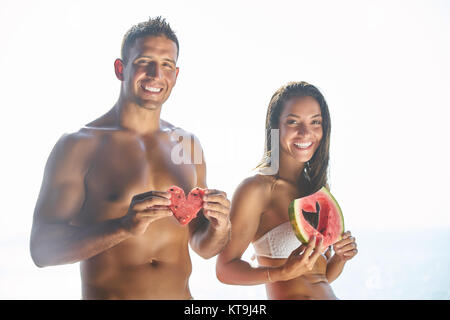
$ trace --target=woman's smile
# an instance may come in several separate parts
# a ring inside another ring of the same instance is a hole
[[[294,146],[299,149],[301,150],[305,150],[309,149],[312,145],[314,143],[310,142],[301,143],[299,142],[294,142]]]

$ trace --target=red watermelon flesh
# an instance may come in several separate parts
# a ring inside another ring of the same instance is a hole
[[[204,189],[199,188],[197,187],[192,189],[186,198],[184,190],[177,186],[172,186],[167,190],[171,195],[171,204],[169,207],[174,214],[175,218],[178,220],[181,225],[187,225],[191,220],[195,218],[198,212],[203,206],[203,201]]]
[[[310,238],[315,235],[318,241],[323,237],[323,246],[327,247],[340,240],[344,229],[344,220],[342,212],[336,200],[326,188],[322,187],[320,190],[313,194],[305,197],[293,200],[290,204],[289,209],[289,217],[295,233],[298,239],[303,243],[308,243]]]

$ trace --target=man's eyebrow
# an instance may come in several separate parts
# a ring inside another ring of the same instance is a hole
[[[287,115],[286,117],[292,116],[290,117],[300,118],[298,115],[290,113],[290,114]],[[321,117],[321,114],[317,114],[312,116],[310,117],[312,118]]]
[[[137,57],[133,60],[136,60],[140,58],[147,58],[151,59],[155,58],[153,56],[141,55]],[[170,62],[174,64],[175,64],[177,63],[173,60],[169,58],[164,58],[161,60]]]

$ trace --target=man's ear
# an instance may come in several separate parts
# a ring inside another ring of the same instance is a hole
[[[117,78],[121,81],[125,80],[124,79],[123,74],[123,61],[119,58],[115,60],[114,65],[115,73]]]

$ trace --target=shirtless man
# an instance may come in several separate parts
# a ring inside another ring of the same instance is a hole
[[[112,109],[77,132],[63,135],[53,149],[46,164],[43,181],[35,209],[30,244],[31,257],[38,267],[80,262],[83,299],[191,299],[188,281],[191,271],[191,263],[188,246],[205,259],[215,256],[225,245],[230,238],[229,201],[223,191],[206,189],[204,206],[196,218],[186,226],[180,225],[169,208],[170,194],[165,191],[172,185],[180,186],[187,193],[194,187],[206,188],[206,167],[202,156],[200,161],[186,161],[179,164],[173,161],[174,149],[182,143],[184,152],[201,149],[198,139],[160,119],[161,107],[168,98],[175,84],[179,70],[176,64],[179,49],[177,38],[164,19],[159,17],[136,25],[126,33],[122,46],[122,58],[114,62],[116,76],[122,82],[119,99]]]

